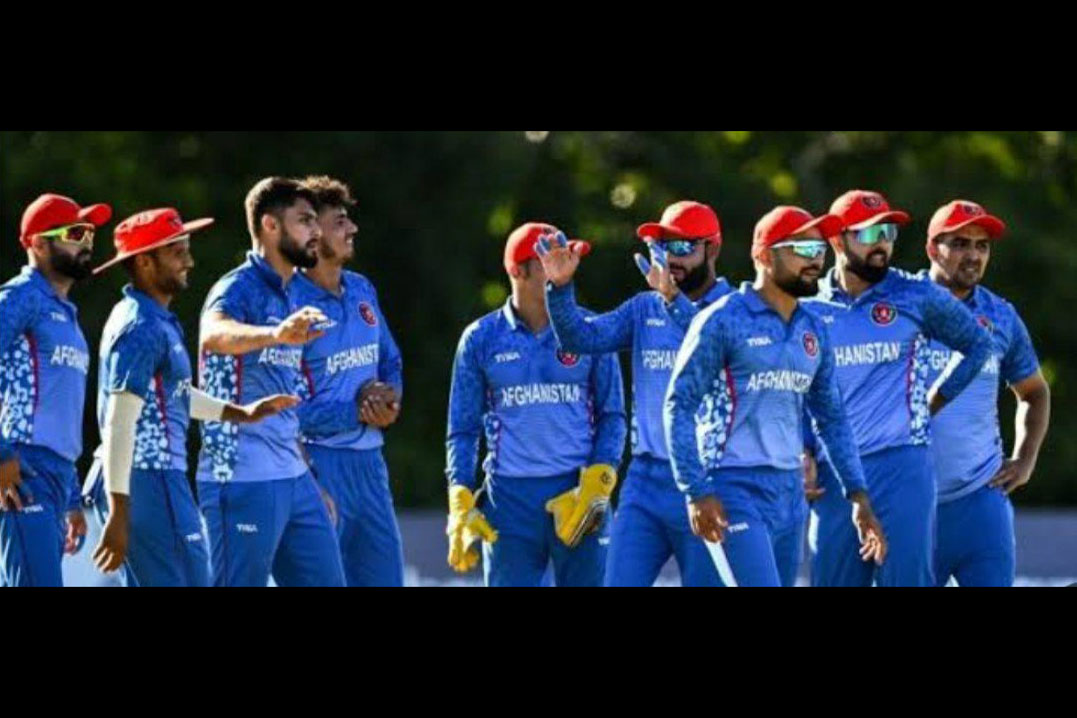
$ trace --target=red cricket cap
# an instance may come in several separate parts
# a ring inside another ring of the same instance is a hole
[[[996,217],[987,214],[983,207],[977,203],[965,200],[955,200],[939,208],[933,215],[929,225],[928,234],[928,242],[940,234],[956,231],[969,225],[977,225],[983,227],[987,232],[990,238],[997,239],[1003,234],[1006,228],[1005,223]]]
[[[211,218],[203,218],[184,223],[176,209],[170,208],[143,211],[124,220],[114,229],[114,243],[117,255],[94,270],[95,275],[135,255],[154,250],[180,240],[190,233],[210,225],[215,221]]]
[[[95,204],[82,208],[73,199],[57,194],[47,193],[40,196],[26,208],[22,217],[20,233],[20,242],[24,248],[29,248],[33,235],[56,228],[81,222],[88,222],[99,228],[111,218],[112,210],[108,204]]]
[[[559,230],[554,226],[544,223],[529,222],[518,227],[509,235],[504,252],[504,266],[507,272],[511,272],[511,267],[523,264],[529,260],[539,258],[534,248],[540,236],[556,234]],[[576,249],[580,256],[586,256],[591,250],[591,246],[588,242],[580,240],[571,240],[568,244]]]
[[[907,224],[911,219],[908,213],[898,210],[892,210],[885,197],[878,192],[861,190],[851,190],[837,198],[830,207],[830,214],[840,217],[846,230],[859,230],[876,224],[885,223]]]
[[[756,259],[763,250],[788,238],[815,228],[819,229],[825,239],[840,233],[843,225],[841,218],[829,213],[815,218],[804,209],[793,206],[778,206],[762,217],[755,226],[752,248],[752,257]]]
[[[665,209],[659,222],[646,223],[639,226],[636,233],[640,239],[706,239],[713,243],[721,243],[721,229],[718,217],[713,209],[708,205],[693,201],[680,201],[669,206]]]

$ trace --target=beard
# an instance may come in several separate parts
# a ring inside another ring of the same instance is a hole
[[[282,234],[279,247],[281,254],[295,267],[307,269],[315,267],[318,262],[318,256],[314,248],[317,243],[302,244],[282,228]]]
[[[951,286],[963,291],[972,290],[977,286],[982,278],[983,273],[982,268],[975,265],[968,265],[957,268],[959,269],[951,275],[950,282]]]
[[[849,252],[846,253],[846,266],[850,271],[864,281],[870,284],[875,284],[881,281],[886,275],[889,269],[889,260],[881,250],[873,250],[866,258],[861,259]],[[870,258],[878,254],[884,258],[884,263],[880,266],[876,266],[869,263]]]
[[[92,251],[83,248],[76,255],[71,255],[57,251],[50,252],[49,263],[52,270],[61,275],[77,281],[89,278],[92,274]]]
[[[677,287],[683,292],[689,294],[697,290],[703,286],[708,278],[707,264],[704,262],[693,269],[687,271],[683,279],[677,283]]]
[[[813,296],[818,293],[818,277],[806,277],[802,275],[794,275],[796,276],[775,277],[775,284],[783,291],[791,296],[798,298]]]

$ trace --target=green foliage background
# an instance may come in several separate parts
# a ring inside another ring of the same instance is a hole
[[[1053,391],[1053,423],[1034,481],[1016,497],[1021,505],[1076,504],[1077,416],[1069,409],[1077,384],[1077,288],[1074,283],[1077,255],[1070,231],[1077,219],[1077,135],[1055,132],[152,132],[0,132],[0,282],[14,275],[25,259],[16,241],[22,209],[41,192],[57,191],[82,203],[108,201],[116,213],[94,250],[101,261],[112,253],[111,226],[146,207],[175,206],[187,218],[213,216],[218,223],[195,243],[196,267],[190,291],[175,304],[194,356],[199,309],[207,291],[249,249],[241,203],[249,187],[264,175],[326,173],[348,180],[360,202],[357,269],[373,279],[405,358],[405,407],[399,424],[390,431],[386,449],[398,506],[442,505],[445,417],[451,363],[458,336],[468,322],[502,303],[509,288],[500,263],[507,232],[525,220],[547,220],[597,245],[578,276],[582,301],[599,311],[609,309],[643,286],[631,259],[636,224],[656,218],[668,202],[691,197],[714,205],[723,221],[725,243],[719,271],[735,282],[750,278],[749,242],[755,221],[777,203],[793,203],[820,212],[842,191],[852,188],[878,189],[915,217],[897,244],[895,264],[912,270],[926,266],[923,238],[933,209],[955,197],[976,200],[1008,222],[1011,232],[995,249],[986,284],[1016,304],[1030,328]],[[75,289],[85,331],[94,345],[125,278],[119,270]],[[98,440],[91,395],[87,403],[85,465]],[[1012,440],[1013,400],[1008,391],[1001,402],[1007,447]]]

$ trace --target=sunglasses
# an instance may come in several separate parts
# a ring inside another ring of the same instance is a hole
[[[82,223],[78,223],[38,233],[39,236],[85,247],[92,247],[95,233],[95,228],[92,224]]]
[[[871,226],[858,230],[852,231],[853,236],[859,244],[871,246],[882,241],[893,243],[897,238],[898,234],[898,225],[890,223],[884,223]]]
[[[670,255],[677,257],[685,257],[691,255],[695,250],[696,245],[706,240],[700,239],[670,239],[666,240],[658,239],[653,241]]]
[[[826,242],[815,240],[793,240],[775,244],[770,248],[775,249],[786,247],[790,247],[795,255],[805,258],[813,259],[825,254],[827,247]]]

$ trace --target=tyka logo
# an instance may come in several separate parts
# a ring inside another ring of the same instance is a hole
[[[892,323],[897,317],[897,310],[893,305],[886,302],[878,302],[871,308],[871,318],[874,323],[880,326],[886,326]]]
[[[815,334],[810,331],[806,331],[803,336],[803,346],[806,353],[810,358],[815,358],[818,354],[819,349],[818,340]]]
[[[364,301],[365,302],[360,302],[358,309],[361,317],[369,326],[376,326],[378,322],[377,318],[370,304]]]

